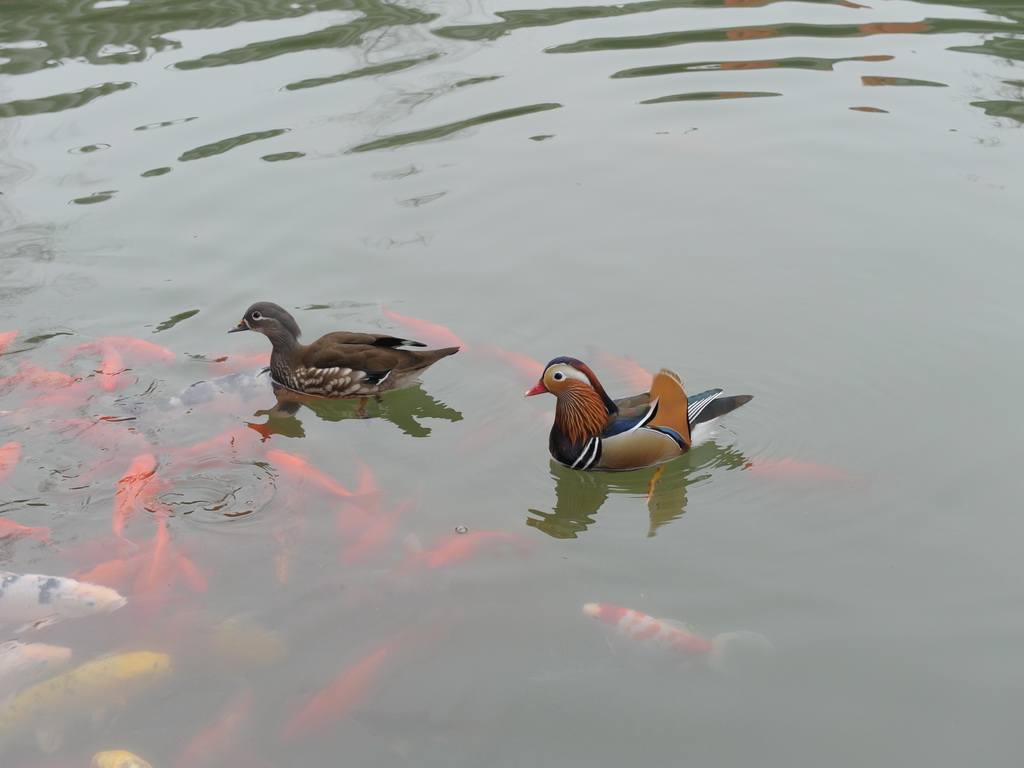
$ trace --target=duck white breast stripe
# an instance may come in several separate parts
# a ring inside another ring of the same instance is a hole
[[[571,466],[571,468],[585,470],[590,468],[596,461],[599,455],[600,447],[600,438],[594,437],[586,442],[578,458]]]

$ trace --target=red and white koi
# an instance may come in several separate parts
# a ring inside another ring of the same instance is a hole
[[[45,626],[61,619],[80,617],[113,611],[125,605],[126,599],[110,588],[69,578],[35,574],[20,574],[0,571],[0,622],[20,622],[37,626]]]
[[[645,655],[644,661],[658,661],[676,666],[683,665],[695,659],[702,659],[712,668],[724,671],[734,671],[734,659],[727,657],[727,650],[730,654],[739,647],[757,651],[771,650],[771,644],[759,634],[745,631],[724,633],[712,639],[701,638],[687,631],[671,620],[655,618],[638,611],[607,603],[590,603],[583,606],[583,613],[611,627],[619,638],[629,641],[631,648]]]

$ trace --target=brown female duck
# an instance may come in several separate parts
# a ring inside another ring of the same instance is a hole
[[[298,324],[290,313],[279,305],[269,302],[258,302],[249,307],[242,319],[230,332],[251,330],[264,334],[272,343],[270,374],[275,383],[300,394],[331,398],[370,397],[411,383],[435,362],[458,351],[458,347],[429,350],[411,350],[398,348],[405,346],[424,347],[423,343],[381,334],[354,333],[341,331],[329,333],[308,345],[301,344],[298,339],[301,334]]]

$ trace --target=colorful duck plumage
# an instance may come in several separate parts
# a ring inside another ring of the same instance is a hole
[[[722,389],[712,389],[688,398],[677,374],[664,368],[654,376],[649,392],[616,400],[611,399],[592,370],[578,359],[559,356],[548,363],[537,385],[526,392],[526,397],[549,392],[558,399],[549,442],[550,455],[559,463],[577,470],[610,471],[630,470],[660,464],[682,455],[704,439],[712,422],[750,400],[751,395],[723,396]]]
[[[258,302],[249,307],[241,321],[228,332],[252,330],[265,334],[272,343],[270,374],[275,383],[300,394],[331,398],[370,397],[411,383],[432,364],[459,351],[458,347],[429,350],[398,349],[404,346],[424,347],[423,343],[381,334],[354,333],[341,331],[326,334],[309,345],[303,345],[298,340],[301,332],[295,319],[287,310],[272,302]]]

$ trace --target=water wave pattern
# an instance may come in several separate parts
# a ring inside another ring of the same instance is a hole
[[[636,89],[635,105],[697,103],[793,95],[796,81],[772,80],[764,71],[830,72],[856,66],[860,86],[949,86],[945,80],[918,76],[906,51],[908,37],[939,39],[943,50],[1016,62],[1024,60],[1022,10],[1008,3],[904,3],[873,8],[848,0],[784,3],[773,0],[656,0],[619,4],[492,10],[495,20],[453,24],[454,13],[431,7],[370,0],[324,0],[305,4],[244,0],[212,4],[203,0],[109,4],[81,0],[60,8],[24,2],[7,5],[0,33],[0,75],[29,75],[64,66],[80,71],[91,66],[135,65],[160,54],[171,72],[245,68],[276,59],[290,59],[281,82],[271,84],[284,98],[311,89],[375,89],[375,94],[349,106],[344,120],[359,130],[343,144],[342,154],[387,150],[470,135],[480,126],[575,105],[578,95],[562,64],[542,64],[536,80],[557,97],[525,101],[509,80],[518,70],[554,54],[605,54],[591,77],[672,82],[662,93]],[[301,145],[304,138],[293,120],[276,125],[240,125],[217,136],[202,131],[166,159],[135,169],[134,175],[150,178],[166,174],[171,156],[182,162],[209,158],[249,143],[270,141],[262,160],[300,159],[313,154],[307,146],[281,146],[284,134]],[[0,119],[95,108],[109,99],[140,99],[131,93],[151,87],[146,81],[97,77],[93,84],[65,91],[36,93],[0,103]],[[1021,122],[1022,87],[1013,79],[968,101],[987,116]],[[265,37],[239,43],[239,34],[264,22],[282,22],[310,17],[300,32],[289,22]],[[484,63],[495,45],[516,55],[507,71],[497,73]],[[316,53],[347,50],[354,65],[326,71]],[[233,30],[201,51],[188,33]],[[529,138],[556,136],[560,118],[548,117],[542,130],[528,130]],[[849,109],[886,113],[888,104],[859,105],[860,98],[849,95]],[[469,66],[454,78],[447,61],[454,53]],[[467,84],[485,86],[472,98],[454,96]],[[870,38],[892,38],[894,45],[883,51]],[[732,73],[728,83],[707,80],[716,73]],[[792,40],[785,55],[775,55],[783,40]],[[693,46],[702,53],[688,60],[682,52]],[[411,118],[413,125],[396,131],[396,124]],[[858,40],[866,42],[862,50],[849,50]],[[814,23],[806,21],[806,9],[813,9]],[[748,43],[734,54],[731,43]],[[178,117],[160,125],[181,125]],[[300,55],[311,64],[295,66]]]

